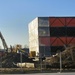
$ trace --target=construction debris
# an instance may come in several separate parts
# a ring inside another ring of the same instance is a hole
[[[61,56],[62,66],[65,67],[75,67],[75,45],[72,45],[68,47],[62,52],[61,51]],[[50,65],[55,67],[59,67],[60,61],[60,53],[55,53],[57,54],[50,57],[46,58],[46,63],[48,63]]]

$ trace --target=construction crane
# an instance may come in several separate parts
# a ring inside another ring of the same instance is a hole
[[[0,33],[0,37],[2,41],[3,46],[5,50],[8,50],[8,47],[4,38],[1,32]]]

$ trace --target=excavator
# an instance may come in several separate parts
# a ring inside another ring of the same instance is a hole
[[[1,38],[4,49],[4,51],[5,49],[7,53],[8,51],[8,47],[4,38],[1,32],[0,33],[0,38]]]

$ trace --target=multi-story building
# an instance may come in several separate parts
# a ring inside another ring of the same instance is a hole
[[[36,53],[37,56],[38,54],[38,53],[43,56],[46,55],[44,56],[49,56],[55,54],[58,50],[62,50],[60,51],[64,50],[65,47],[71,44],[75,44],[75,17],[38,17],[36,18],[32,21],[29,23],[29,46],[30,52],[33,51],[37,52]]]

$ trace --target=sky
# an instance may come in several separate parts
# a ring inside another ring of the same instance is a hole
[[[42,17],[57,16],[75,16],[75,0],[0,0],[0,32],[1,30],[3,37],[4,35],[4,39],[5,39],[8,46],[12,45],[12,46],[17,44],[21,44],[24,48],[25,45],[29,45],[29,39],[28,26],[29,22],[31,22],[34,18],[38,17]],[[2,45],[1,40],[0,41],[0,45]]]

